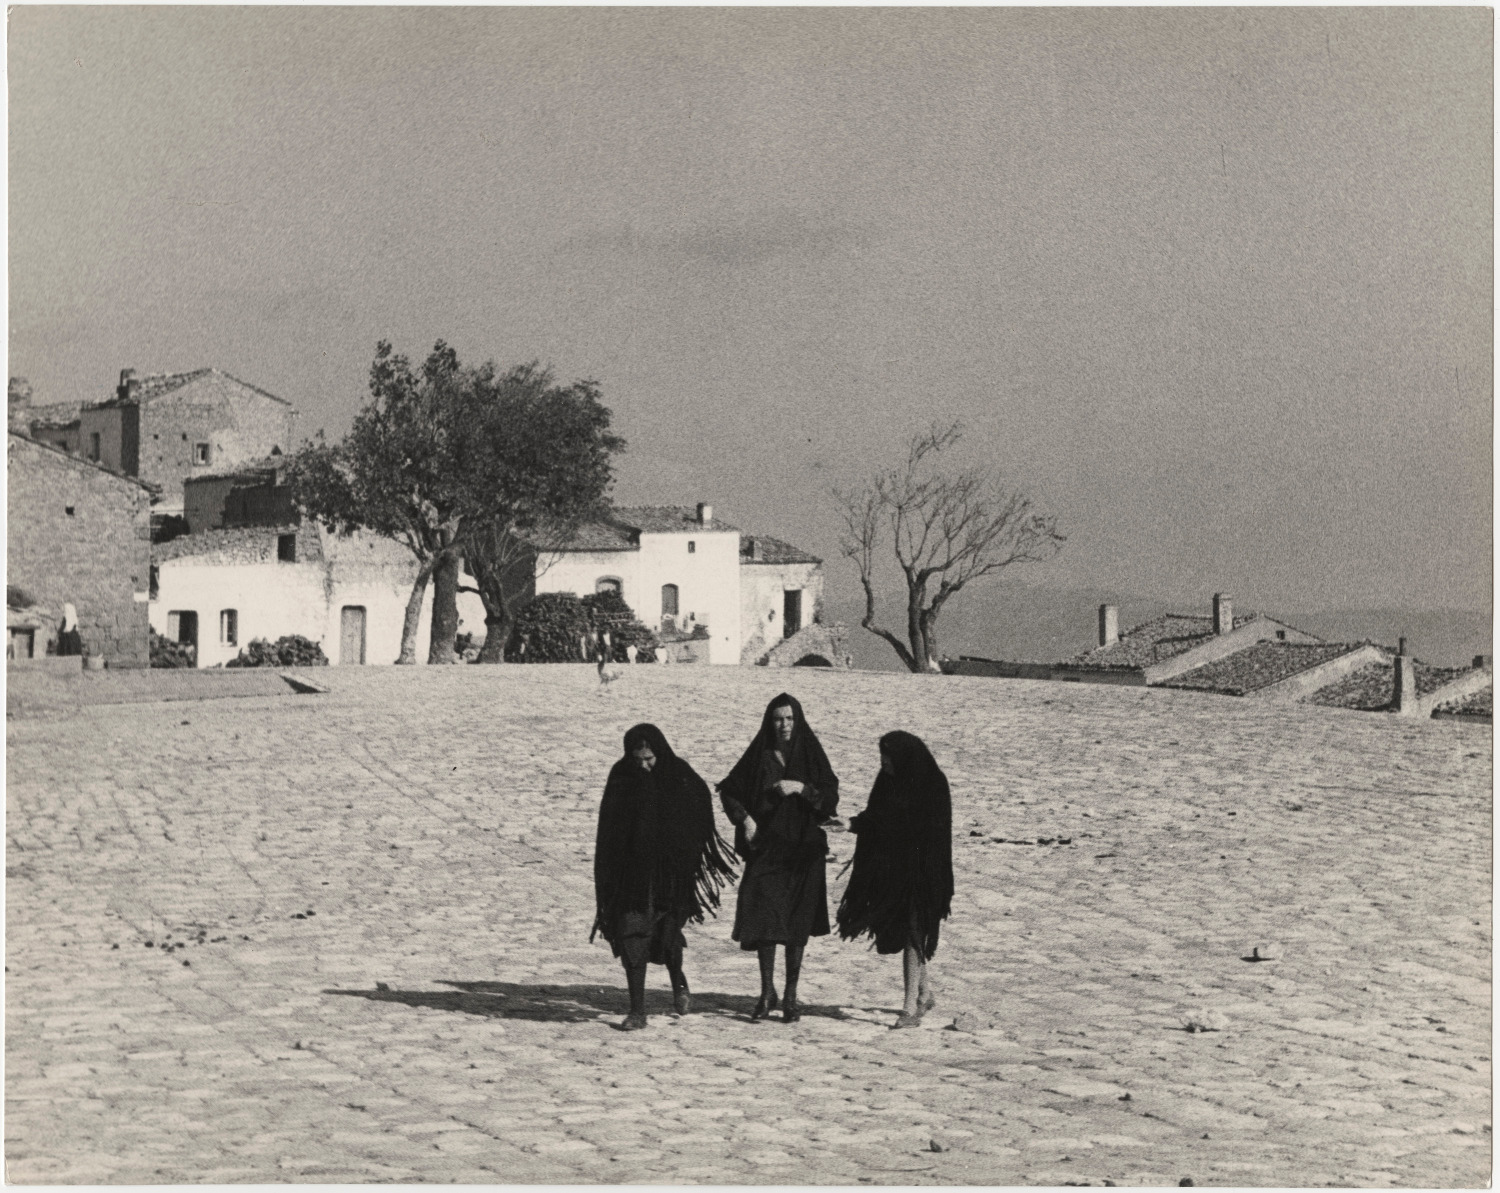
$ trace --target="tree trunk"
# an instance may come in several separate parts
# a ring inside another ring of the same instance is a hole
[[[911,658],[908,664],[913,673],[921,673],[931,669],[931,663],[923,630],[921,612],[921,592],[913,589],[909,594],[907,617],[908,623],[907,627]]]
[[[454,663],[454,649],[458,628],[457,600],[460,568],[460,555],[451,548],[443,551],[435,560],[432,574],[434,594],[428,661],[429,665]]]
[[[428,581],[433,571],[433,561],[429,559],[421,562],[406,608],[403,626],[400,655],[396,661],[397,665],[415,665],[416,640],[420,621],[420,613]]]
[[[490,612],[487,602],[486,628],[487,632],[485,642],[477,659],[478,663],[503,663],[505,659],[505,648],[514,625],[514,618],[503,613],[497,614]]]

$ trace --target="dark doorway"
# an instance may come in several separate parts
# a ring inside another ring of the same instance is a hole
[[[340,665],[361,665],[365,663],[366,638],[366,611],[364,607],[354,606],[344,606],[341,613],[341,631],[339,661]]]
[[[790,637],[801,630],[802,602],[802,590],[786,590],[784,594],[784,606],[783,627],[784,637]]]
[[[809,654],[797,660],[793,665],[796,667],[818,667],[829,668],[833,666],[831,662],[823,656],[815,654]]]
[[[198,614],[194,611],[169,611],[168,616],[168,637],[189,648],[195,668],[197,663],[198,629]]]

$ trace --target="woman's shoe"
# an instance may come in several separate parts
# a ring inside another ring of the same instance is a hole
[[[648,1026],[647,1016],[643,1013],[633,1012],[627,1016],[621,1025],[621,1030],[628,1031],[640,1030]]]
[[[684,986],[674,991],[674,1006],[676,1015],[684,1016],[690,1013],[691,1007],[691,996],[688,988]]]
[[[751,1022],[757,1022],[766,1018],[770,1012],[777,1010],[780,1004],[778,996],[774,992],[768,997],[763,994],[756,1004],[751,1016]]]
[[[794,1000],[789,999],[786,1003],[783,1013],[783,1022],[789,1024],[798,1022],[801,1018],[801,1012],[800,1005]]]
[[[904,1011],[899,1014],[897,1020],[892,1026],[892,1030],[919,1027],[924,1014],[920,1008],[915,1014],[909,1015]]]

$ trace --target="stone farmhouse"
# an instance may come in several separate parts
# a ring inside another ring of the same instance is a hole
[[[149,660],[147,620],[150,574],[150,487],[137,479],[13,431],[8,434],[7,472],[8,492],[7,578],[12,600],[8,601],[8,665],[40,664],[55,647],[66,603],[74,605],[85,652],[118,667],[147,667]],[[79,655],[55,660],[71,668],[80,665]]]
[[[1166,614],[1119,633],[1117,606],[1100,605],[1098,645],[1068,660],[1055,663],[1015,663],[968,657],[946,665],[947,673],[1160,687],[1239,697],[1310,703],[1413,715],[1488,715],[1485,693],[1493,690],[1490,658],[1477,656],[1469,668],[1435,668],[1407,655],[1404,638],[1394,649],[1369,642],[1330,643],[1260,612],[1235,615],[1230,594],[1215,594],[1210,615]]]
[[[289,402],[211,367],[190,372],[136,377],[134,369],[123,369],[115,396],[99,402],[32,406],[28,416],[18,409],[17,392],[11,392],[11,420],[24,419],[32,438],[101,464],[116,472],[145,480],[160,489],[157,515],[181,515],[184,479],[288,450],[292,443],[297,412]]]

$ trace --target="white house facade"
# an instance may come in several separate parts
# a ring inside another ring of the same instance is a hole
[[[740,536],[738,529],[713,519],[711,506],[616,508],[609,519],[583,526],[567,549],[538,557],[536,592],[568,592],[580,595],[616,589],[642,622],[653,627],[687,631],[698,625],[708,632],[708,660],[715,664],[739,664],[741,644],[739,568]]]
[[[399,656],[403,624],[417,565],[410,553],[394,541],[362,532],[342,539],[312,522],[297,526],[232,528],[184,536],[153,548],[157,578],[149,609],[150,626],[159,634],[196,647],[197,667],[215,667],[231,661],[253,639],[275,640],[295,633],[320,644],[331,665],[390,664]],[[459,593],[460,631],[482,636],[485,615],[476,595]],[[424,662],[431,621],[432,592],[430,585],[424,598],[418,634],[418,662]]]

